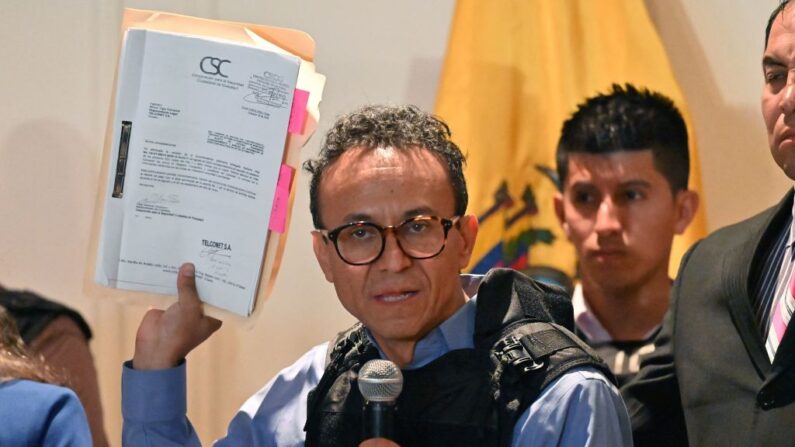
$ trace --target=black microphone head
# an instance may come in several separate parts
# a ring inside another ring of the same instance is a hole
[[[358,379],[359,390],[366,401],[371,402],[391,402],[395,401],[402,391],[403,381],[403,377],[400,369],[392,362],[388,360],[378,359],[368,361],[363,365],[359,372]]]

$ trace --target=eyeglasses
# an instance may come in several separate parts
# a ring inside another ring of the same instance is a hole
[[[397,225],[384,227],[368,221],[363,221],[348,223],[331,230],[316,230],[333,242],[336,250],[341,259],[350,265],[365,265],[376,261],[383,253],[386,242],[386,236],[389,231],[394,233],[398,246],[409,257],[415,259],[425,259],[435,257],[443,251],[449,230],[458,222],[460,216],[447,219],[434,216],[425,216],[421,215],[406,220]]]

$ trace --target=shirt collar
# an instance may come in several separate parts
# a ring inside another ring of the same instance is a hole
[[[596,343],[606,342],[612,340],[611,336],[598,319],[584,298],[582,286],[579,282],[575,287],[572,297],[572,303],[575,323],[578,329],[586,336],[589,341]]]
[[[585,299],[583,294],[582,283],[577,283],[572,296],[572,302],[575,324],[576,326],[591,343],[601,343],[614,341],[609,333],[598,319]],[[644,337],[644,341],[650,339],[659,329],[661,325],[657,325]]]
[[[420,368],[435,360],[448,352],[453,350],[474,348],[474,337],[476,308],[476,295],[477,287],[482,279],[483,275],[461,275],[462,288],[470,298],[452,315],[429,333],[416,344],[413,360],[405,369],[415,369]],[[377,348],[381,357],[386,358],[383,352],[369,330],[366,330],[367,337]]]

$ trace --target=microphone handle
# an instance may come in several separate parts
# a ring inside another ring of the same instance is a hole
[[[367,401],[364,406],[363,439],[384,438],[389,439],[394,441],[395,429],[394,431],[395,408],[395,402],[371,402]]]

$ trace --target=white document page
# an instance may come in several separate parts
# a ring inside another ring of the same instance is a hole
[[[291,105],[300,62],[297,57],[267,51],[256,47],[188,36],[130,28],[126,34],[120,61],[110,167],[95,281],[110,287],[170,294],[176,293],[176,272],[183,262],[194,262],[198,291],[205,302],[242,315],[251,314],[268,231],[271,208],[284,148]]]

